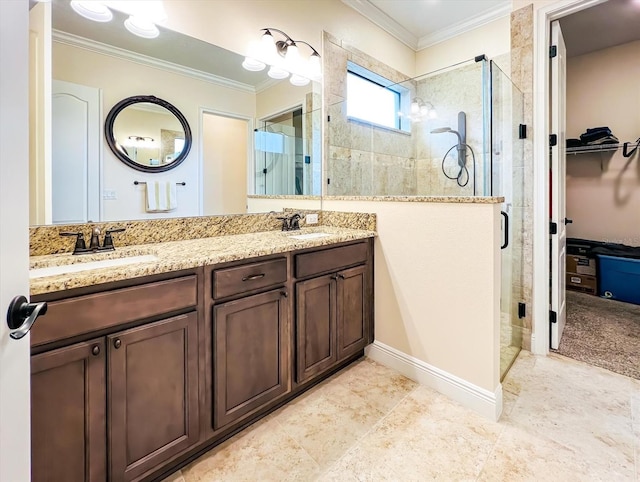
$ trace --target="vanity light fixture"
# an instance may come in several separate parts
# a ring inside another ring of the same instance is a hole
[[[106,0],[102,1],[98,0],[71,0],[70,5],[75,12],[88,19],[100,22],[107,22],[113,19],[113,14],[111,9],[118,10],[130,16],[124,21],[124,26],[130,32],[140,37],[149,39],[157,37],[160,33],[156,24],[164,22],[167,17],[162,0]]]
[[[152,148],[157,147],[155,141],[152,137],[131,135],[127,139],[126,145],[131,147],[146,148]]]
[[[419,122],[426,117],[431,119],[437,118],[437,112],[431,102],[425,101],[418,97],[414,97],[410,105],[410,113],[407,115],[405,115],[401,112],[398,113],[399,116],[403,116],[407,118],[413,122]]]
[[[291,76],[290,81],[293,85],[300,86],[306,85],[312,80],[321,80],[321,62],[319,53],[307,42],[293,39],[283,31],[273,28],[264,28],[260,43],[255,43],[249,48],[249,53],[245,58],[242,65],[246,70],[255,71],[260,71],[270,65],[268,75],[275,79],[283,79]],[[300,55],[298,44],[305,44],[312,52],[308,59]],[[284,39],[276,40],[271,32],[279,33]]]

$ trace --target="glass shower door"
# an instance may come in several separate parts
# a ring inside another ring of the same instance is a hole
[[[500,366],[501,380],[505,376],[522,347],[524,311],[524,270],[523,255],[524,233],[523,227],[525,207],[524,184],[524,141],[520,126],[524,124],[524,96],[495,62],[490,61],[491,87],[491,124],[492,196],[503,196],[505,200],[502,206],[503,222],[502,231],[504,236],[502,248],[502,273],[500,317]]]

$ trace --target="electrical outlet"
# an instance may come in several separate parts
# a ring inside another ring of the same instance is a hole
[[[104,190],[103,193],[103,199],[106,200],[116,200],[117,198],[117,192],[114,190]]]
[[[317,224],[318,222],[318,214],[307,214],[305,219],[305,223],[308,224]]]

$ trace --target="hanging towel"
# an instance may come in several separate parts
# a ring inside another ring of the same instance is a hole
[[[176,182],[164,181],[148,181],[146,185],[147,186],[146,197],[146,212],[168,212],[177,209]]]

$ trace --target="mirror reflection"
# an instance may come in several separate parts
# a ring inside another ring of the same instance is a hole
[[[79,16],[70,8],[68,0],[51,0],[52,52],[50,75],[40,64],[40,71],[52,78],[52,96],[32,94],[32,99],[49,99],[52,116],[51,123],[32,127],[33,145],[47,132],[51,140],[51,153],[32,151],[30,170],[30,224],[68,223],[243,213],[274,209],[273,205],[256,202],[250,195],[266,193],[255,173],[262,173],[264,167],[258,159],[255,130],[269,123],[278,123],[281,114],[302,109],[301,124],[295,128],[292,154],[286,163],[276,159],[277,172],[292,178],[281,193],[294,196],[320,194],[313,186],[320,183],[321,149],[321,86],[316,82],[296,87],[288,81],[269,78],[266,71],[252,73],[242,68],[243,56],[159,26],[160,35],[153,39],[143,39],[130,34],[123,28],[124,14],[114,11],[114,20],[106,23],[92,22]],[[140,169],[127,165],[109,148],[104,131],[105,120],[110,109],[123,99],[141,95],[150,95],[166,100],[182,113],[191,127],[192,147],[179,164],[178,159],[185,152],[179,126],[174,121],[152,131],[128,118],[147,116],[171,117],[144,109],[127,108],[114,124],[114,136],[119,146],[118,151]],[[167,213],[148,213],[145,208],[146,181],[160,181],[176,184],[176,208]],[[36,4],[32,12],[44,5]]]
[[[174,168],[182,162],[187,156],[191,146],[191,130],[184,116],[170,103],[152,96],[135,96],[123,100],[114,106],[107,116],[105,127],[105,136],[108,144],[114,154],[122,161],[134,169],[144,172],[163,172]]]

